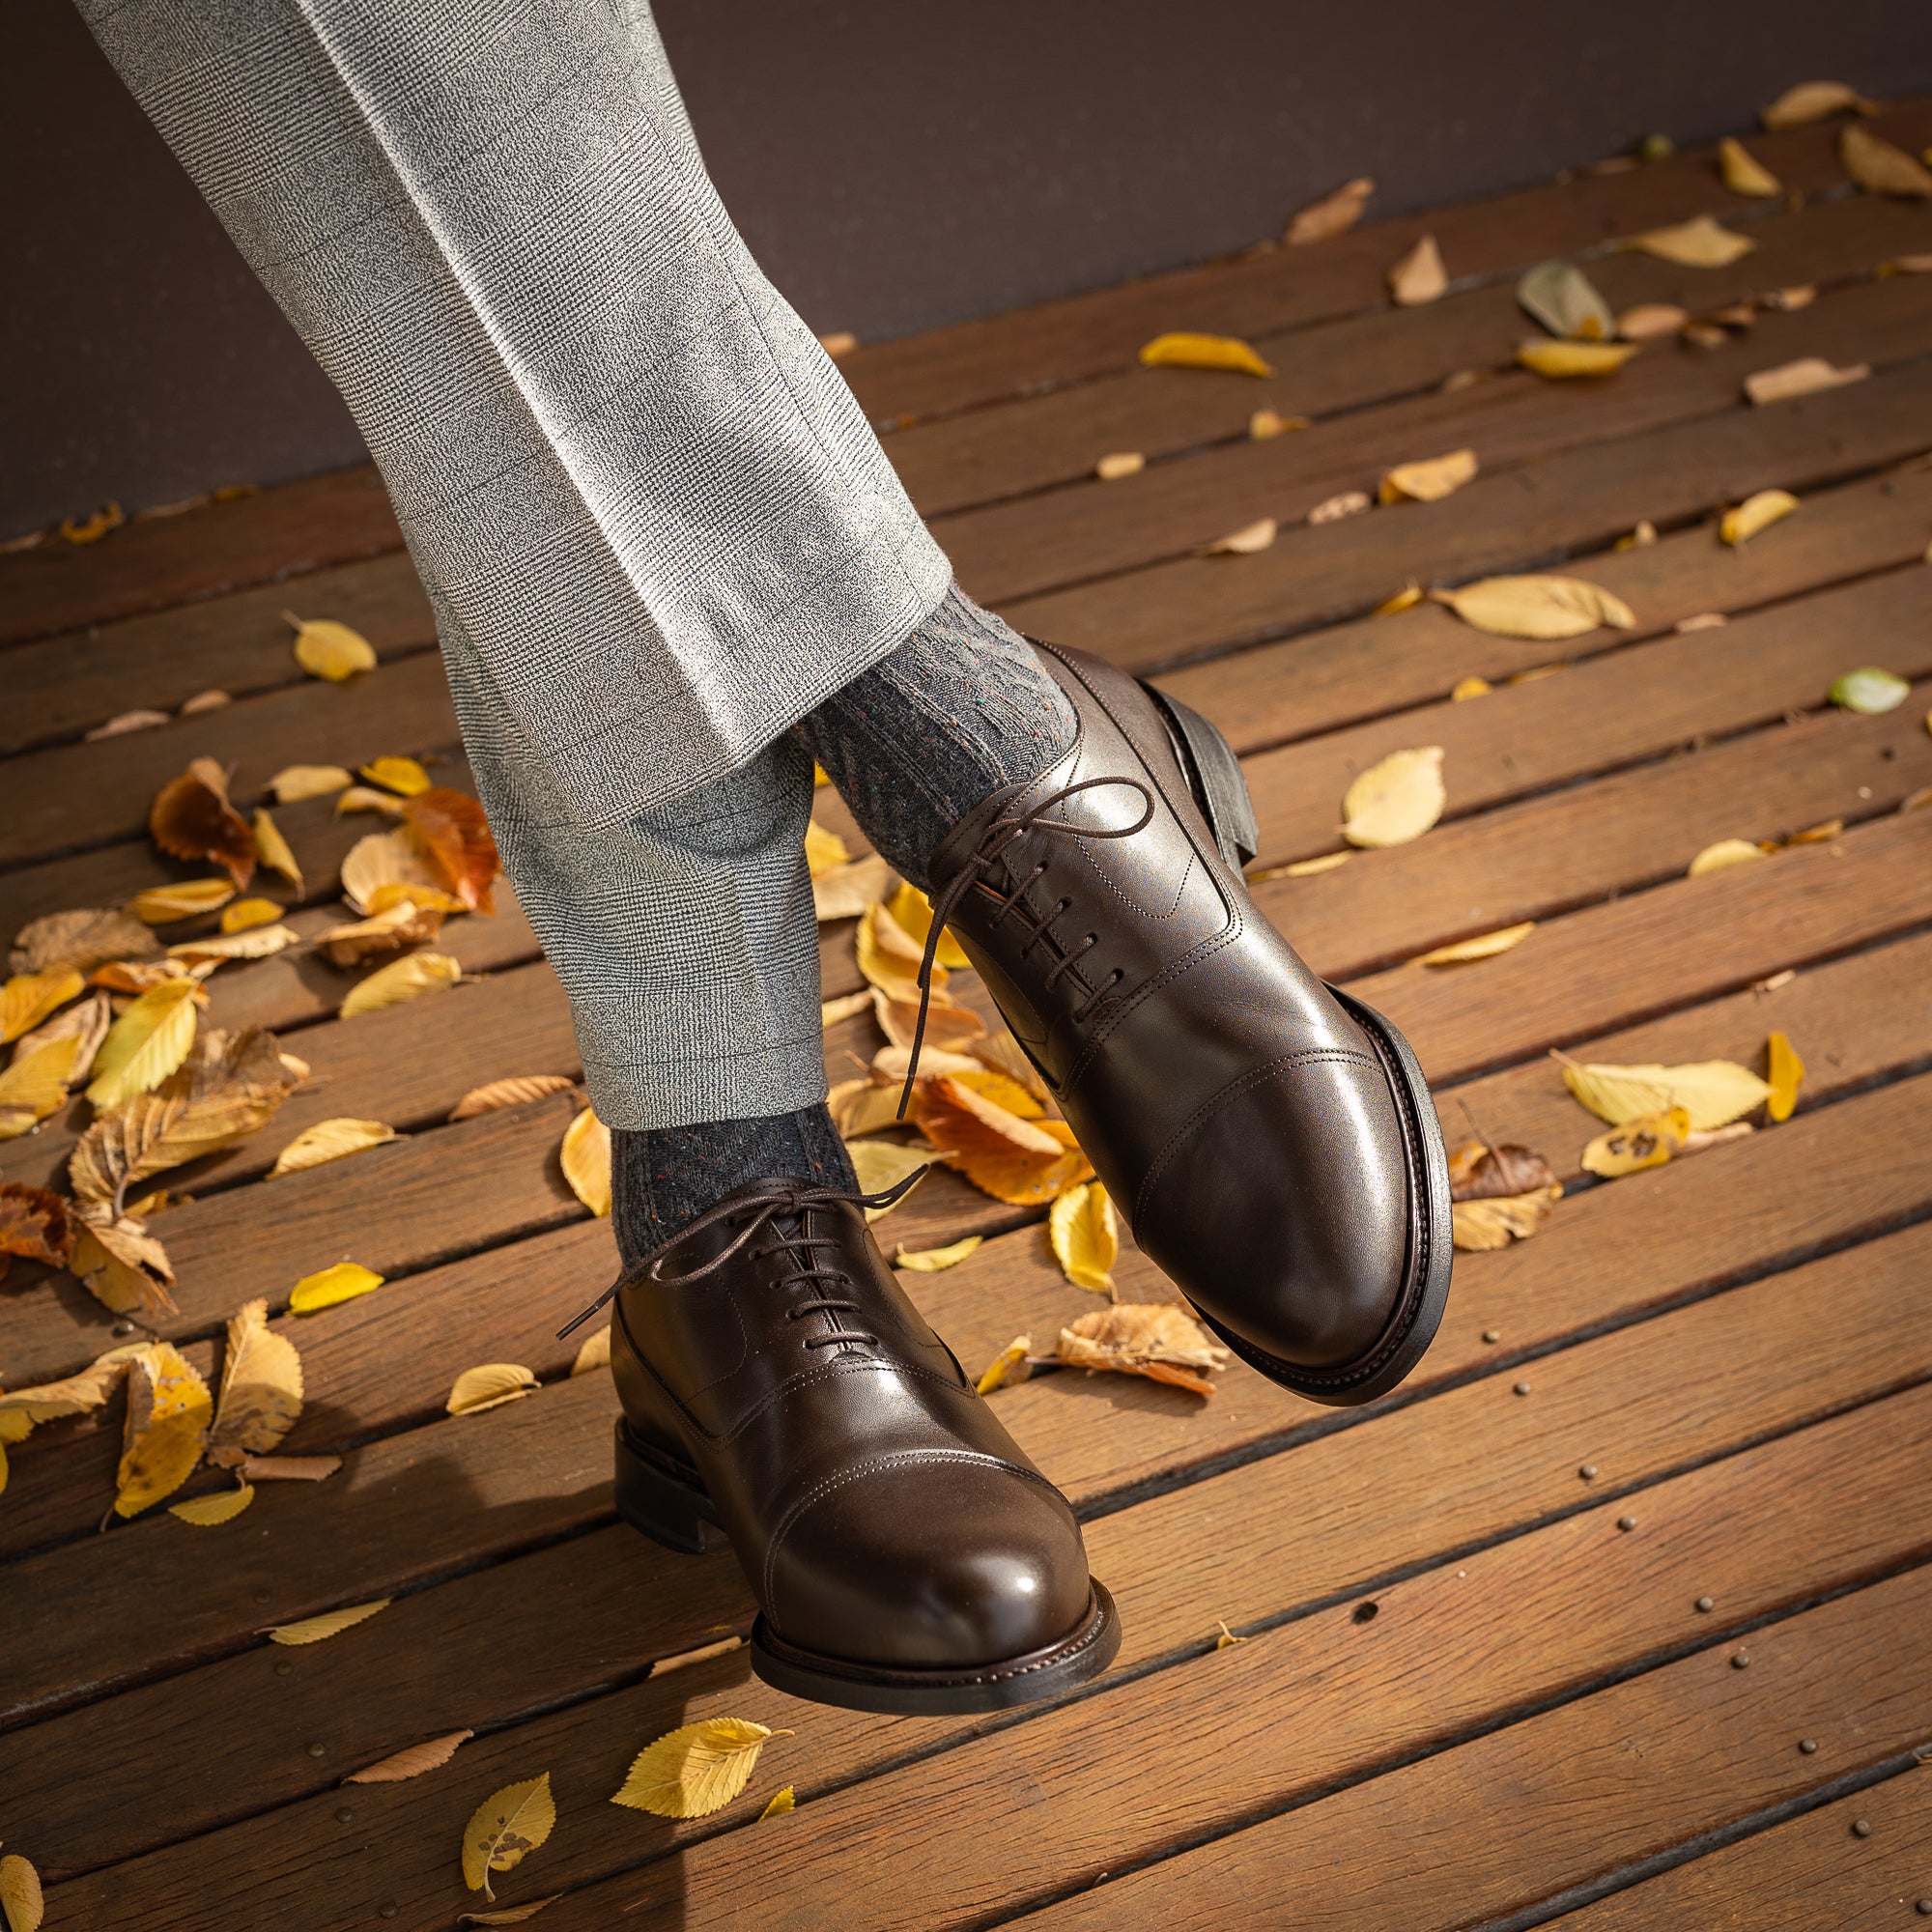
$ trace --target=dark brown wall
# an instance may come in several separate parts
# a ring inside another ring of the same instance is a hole
[[[1755,105],[1795,79],[1829,76],[1891,96],[1932,87],[1932,10],[1921,0],[1624,0],[1610,8],[1527,0],[1031,0],[660,1],[659,14],[718,185],[767,270],[814,327],[879,338],[1230,250],[1278,229],[1287,211],[1354,173],[1377,176],[1380,212],[1412,209],[1534,180],[1659,129],[1689,142],[1749,125]],[[67,0],[13,0],[0,18],[0,236],[13,294],[1,309],[0,535],[117,497],[132,509],[233,481],[270,481],[356,460],[355,431],[95,49]]]

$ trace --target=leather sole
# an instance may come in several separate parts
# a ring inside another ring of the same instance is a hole
[[[1113,1600],[1103,1585],[1091,1579],[1088,1614],[1069,1635],[1041,1650],[979,1665],[932,1669],[867,1665],[800,1649],[778,1636],[763,1614],[755,1620],[750,1648],[753,1670],[771,1687],[810,1701],[886,1715],[966,1715],[1008,1709],[1055,1696],[1094,1679],[1113,1662],[1121,1643],[1121,1624]],[[696,1479],[632,1438],[621,1417],[616,1424],[615,1507],[625,1521],[664,1547],[694,1555],[724,1548],[728,1544],[709,1496]]]

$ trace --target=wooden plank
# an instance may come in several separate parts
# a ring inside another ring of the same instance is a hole
[[[1892,1932],[1932,1889],[1932,1780],[1906,1774],[1817,1808],[1563,1918],[1564,1932],[1810,1932],[1827,1924],[1835,1932]],[[1866,1751],[1890,1733],[1873,1725]],[[1866,1684],[1858,1683],[1859,1716],[1866,1709]]]
[[[1809,491],[1921,453],[1932,396],[1932,368],[1913,363],[1848,387],[1770,408],[1730,412],[1573,450],[1467,486],[1445,501],[1285,530],[1268,551],[1247,557],[1188,558],[1156,565],[1093,585],[1002,604],[1002,614],[1029,635],[1086,648],[1137,671],[1163,668],[1364,613],[1407,582],[1457,582],[1605,547],[1646,518],[1663,529],[1767,486]]]
[[[1100,454],[1137,450],[1151,461],[1246,436],[1250,412],[1262,406],[1313,419],[1436,386],[1455,373],[1506,366],[1529,325],[1509,285],[1490,283],[1458,291],[1420,309],[1378,308],[1305,327],[1258,335],[1253,344],[1277,374],[1264,383],[1198,371],[1135,367],[1067,389],[1003,403],[902,429],[889,438],[889,452],[915,503],[929,517],[1090,477]],[[1784,287],[1836,282],[1932,243],[1932,218],[1918,205],[1860,197],[1818,204],[1750,224],[1757,251],[1721,270],[1687,270],[1634,252],[1593,259],[1588,273],[1613,308],[1666,301],[1701,314]]]
[[[1769,213],[1719,188],[1706,149],[1622,173],[1571,178],[1481,201],[1375,223],[1318,245],[1276,249],[1269,243],[1246,255],[892,342],[865,346],[840,360],[840,368],[874,422],[935,415],[1083,380],[1131,365],[1143,343],[1164,330],[1186,328],[1251,336],[1383,306],[1386,270],[1424,234],[1434,234],[1458,279],[1513,274],[1551,256],[1577,254],[1613,238],[1709,212],[1734,227]],[[1751,138],[1752,148],[1790,188],[1808,195],[1842,184],[1833,129],[1814,128]],[[1916,150],[1932,134],[1924,106],[1906,101],[1879,122],[1879,130]]]
[[[1723,1829],[1756,1809],[1801,1802],[1811,1789],[1918,1744],[1932,1719],[1925,1682],[1932,1658],[1932,1577],[1922,1568],[1749,1634],[1747,1671],[1729,1667],[1733,1646],[1719,1642],[1679,1662],[1089,1891],[1022,1920],[1029,1932],[1108,1932],[1124,1925],[1159,1925],[1167,1932],[1215,1932],[1231,1923],[1340,1932],[1445,1932],[1524,1912],[1622,1863],[1658,1855],[1691,1833]],[[1905,1775],[1555,1921],[1575,1932],[1889,1932],[1907,1921],[1932,1845],[1924,1779]],[[1868,1839],[1850,1833],[1857,1817],[1873,1824]],[[1799,1737],[1816,1740],[1815,1754],[1795,1749]]]
[[[302,617],[328,617],[358,630],[385,661],[435,645],[434,616],[407,554],[396,554],[312,573],[298,585],[274,584],[70,633],[12,649],[5,660],[11,706],[0,729],[0,753],[71,736],[120,713],[145,707],[173,711],[188,698],[213,687],[238,696],[298,682],[304,676],[291,655],[292,633],[281,614],[295,605]]]
[[[1820,1307],[1834,1306],[1832,1264],[1731,1297],[1732,1324],[1704,1308],[1556,1357],[1537,1403],[1519,1402],[1496,1380],[1106,1520],[1090,1531],[1096,1566],[1121,1578],[1128,1667],[1195,1657],[1221,1610],[1239,1623],[1246,1605],[1307,1608],[1465,1543],[1520,1531],[1579,1507],[1570,1463],[1605,1422],[1628,1442],[1633,1483],[1760,1436],[1932,1368],[1932,1319],[1918,1320],[1899,1353],[1897,1308],[1912,1301],[1909,1274],[1883,1262],[1809,1363],[1791,1337],[1818,1332]],[[336,1770],[380,1754],[402,1736],[487,1719],[578,1688],[638,1673],[656,1646],[699,1640],[703,1618],[743,1630],[751,1608],[740,1584],[715,1587],[729,1562],[693,1565],[656,1551],[645,1562],[603,1533],[425,1593],[369,1627],[356,1677],[385,1687],[380,1699],[345,1694],[338,1651],[298,1660],[266,1697],[270,1665],[261,1650],[200,1670],[186,1685],[154,1686],[37,1729],[41,1776],[0,1772],[0,1794],[16,1828],[60,1850],[62,1870],[82,1869],[187,1833],[243,1802],[265,1808],[322,1783],[294,1742],[317,1738]],[[658,1715],[683,1686],[644,1686],[511,1735],[526,1761],[602,1762],[671,1721]],[[185,1694],[222,1744],[224,1781],[196,1800],[134,1789],[138,1736]],[[886,1721],[811,1711],[811,1782],[843,1782],[906,1751],[970,1737],[983,1725]],[[1685,1436],[1662,1366],[1743,1329],[1752,1336]],[[436,1883],[448,1863],[440,1833],[389,1824],[379,1881]],[[552,1886],[620,1866],[637,1829],[608,1816],[586,1840],[575,1833]],[[1196,1573],[1203,1526],[1230,1520],[1260,1525]],[[611,1650],[629,1596],[656,1605],[634,1647]],[[1313,1521],[1278,1508],[1283,1484],[1324,1500]],[[1436,1498],[1454,1498],[1452,1520],[1431,1520]],[[228,1709],[261,1714],[253,1724],[222,1721]],[[71,1776],[46,1777],[45,1766],[72,1763]],[[1657,1492],[1645,1492],[1637,1507],[1651,1520]],[[558,1660],[579,1656],[572,1680]]]
[[[1442,702],[1255,755],[1244,767],[1261,833],[1260,868],[1344,847],[1338,836],[1342,799],[1354,777],[1395,750],[1430,743],[1443,747],[1450,814],[1458,818],[1542,789],[1821,708],[1833,678],[1855,663],[1879,663],[1911,679],[1932,673],[1932,573],[1919,564],[1755,613],[1719,630],[1669,638],[1594,658],[1559,675],[1495,690],[1479,701]]]
[[[1525,669],[1626,648],[1634,640],[1665,632],[1686,617],[1713,611],[1734,615],[1823,585],[1922,560],[1924,532],[1932,517],[1932,469],[1916,469],[1817,492],[1805,499],[1804,513],[1779,526],[1779,541],[1726,548],[1703,525],[1664,537],[1657,544],[1591,555],[1571,567],[1627,601],[1638,622],[1629,634],[1604,630],[1559,643],[1493,638],[1471,628],[1434,603],[1255,648],[1160,675],[1161,686],[1214,720],[1242,754],[1441,698],[1465,675],[1500,681]]]
[[[1706,352],[1640,355],[1607,383],[1549,382],[1516,367],[1456,392],[1435,391],[1332,418],[1294,435],[1225,443],[1112,485],[1095,480],[936,520],[933,526],[963,584],[980,601],[1004,605],[1189,554],[1261,516],[1298,526],[1316,506],[1349,489],[1373,491],[1381,472],[1395,464],[1471,447],[1492,479],[1565,452],[1744,411],[1741,384],[1749,373],[1807,355],[1864,360],[1879,368],[1911,363],[1923,355],[1932,297],[1922,277],[1901,276],[1854,286],[1799,311],[1768,314],[1757,327]],[[1491,364],[1508,365],[1521,337],[1520,318],[1499,317]],[[1421,527],[1438,506],[1401,502],[1384,513],[1390,523]],[[1219,558],[1219,567],[1239,572],[1245,559]]]
[[[399,549],[400,536],[377,471],[360,465],[161,519],[138,518],[96,544],[78,549],[55,538],[0,559],[0,643],[36,638],[213,596]]]

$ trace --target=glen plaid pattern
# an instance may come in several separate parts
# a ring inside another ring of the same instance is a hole
[[[841,378],[753,262],[709,185],[645,0],[78,0],[87,24],[355,413],[432,597],[467,742],[515,887],[571,994],[594,1098],[611,1124],[643,1128],[791,1110],[821,1094],[814,936],[799,844],[810,781],[779,734],[902,640],[944,596],[951,577]]]

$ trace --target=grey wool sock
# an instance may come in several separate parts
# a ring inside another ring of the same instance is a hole
[[[623,1267],[630,1272],[726,1194],[750,1181],[769,1178],[796,1179],[811,1184],[856,1191],[857,1183],[845,1148],[823,1103],[780,1116],[650,1130],[612,1129],[612,1218]]]
[[[846,801],[874,847],[900,875],[925,889],[929,857],[960,818],[999,786],[1034,779],[1072,747],[1077,726],[1070,703],[1025,641],[1001,619],[973,603],[955,584],[927,619],[893,653],[820,704],[796,729]]]

